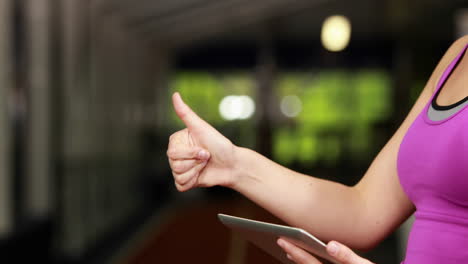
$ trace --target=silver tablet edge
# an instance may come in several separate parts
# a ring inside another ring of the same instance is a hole
[[[317,238],[306,231],[300,228],[270,223],[255,220],[238,217],[219,213],[218,216],[219,220],[224,223],[224,224],[229,225],[236,220],[242,221],[242,222],[237,222],[238,223],[243,224],[243,222],[244,221],[252,223],[256,223],[260,226],[264,227],[270,227],[272,228],[284,230],[285,232],[290,233],[287,231],[293,230],[298,232],[302,235],[307,237],[311,239],[315,242],[319,244],[324,247],[326,247],[326,244]],[[265,230],[265,228],[260,229]]]

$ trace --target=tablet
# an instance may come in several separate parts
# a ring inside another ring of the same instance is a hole
[[[333,263],[338,264],[340,263],[326,252],[326,244],[304,230],[299,228],[292,227],[257,221],[223,214],[218,214],[218,217],[223,224],[237,232],[247,240],[251,242],[285,264],[295,263],[286,257],[286,253],[277,245],[277,239],[280,237],[304,249],[317,257],[324,263]]]

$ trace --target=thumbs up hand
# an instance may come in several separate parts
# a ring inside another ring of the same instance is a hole
[[[174,108],[178,116],[185,124],[186,128],[175,133],[170,136],[167,154],[174,178],[177,189],[182,192],[197,187],[208,187],[216,185],[229,186],[234,182],[234,170],[235,156],[237,147],[232,142],[203,120],[184,103],[179,93],[175,93],[172,98]]]

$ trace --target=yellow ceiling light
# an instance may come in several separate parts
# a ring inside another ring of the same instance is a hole
[[[336,15],[326,18],[322,26],[321,37],[322,45],[328,50],[333,52],[337,52],[341,51],[345,49],[349,43],[351,34],[351,24],[348,18],[344,16],[340,15]]]

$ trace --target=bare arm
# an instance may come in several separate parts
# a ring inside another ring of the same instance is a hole
[[[299,226],[327,241],[333,239],[358,249],[367,249],[373,246],[390,232],[413,212],[414,207],[402,190],[398,180],[396,165],[397,154],[401,140],[408,127],[430,98],[431,90],[427,88],[423,92],[407,118],[395,134],[377,156],[362,179],[356,186],[350,187],[334,182],[307,176],[293,171],[279,165],[250,150],[241,148],[237,152],[239,157],[236,163],[240,164],[237,178],[240,179],[231,187],[233,188],[291,225]]]
[[[234,189],[290,224],[301,227],[326,240],[337,240],[357,249],[368,249],[375,245],[392,231],[414,211],[414,207],[404,193],[399,183],[396,167],[397,152],[402,139],[408,128],[432,95],[437,80],[445,68],[464,44],[468,42],[466,37],[454,43],[439,63],[417,101],[404,122],[374,160],[362,179],[356,186],[350,187],[337,183],[312,177],[295,172],[275,163],[252,150],[237,147],[202,120],[183,103],[177,94],[173,98],[176,111],[189,129],[175,133],[170,140],[168,154],[178,190],[184,191],[197,186],[223,185]],[[205,157],[197,156],[203,150],[207,150],[210,155]]]
[[[285,221],[290,224],[304,228],[326,240],[335,239],[357,249],[367,249],[375,245],[396,228],[414,211],[414,207],[403,191],[399,182],[396,165],[399,147],[403,137],[411,124],[427,103],[431,96],[438,78],[446,67],[466,42],[458,41],[449,50],[439,64],[407,117],[400,127],[374,160],[362,179],[356,186],[350,187],[338,183],[306,176],[290,170],[279,165],[248,149],[240,149],[238,162],[240,170],[238,179],[233,188],[243,194]]]

